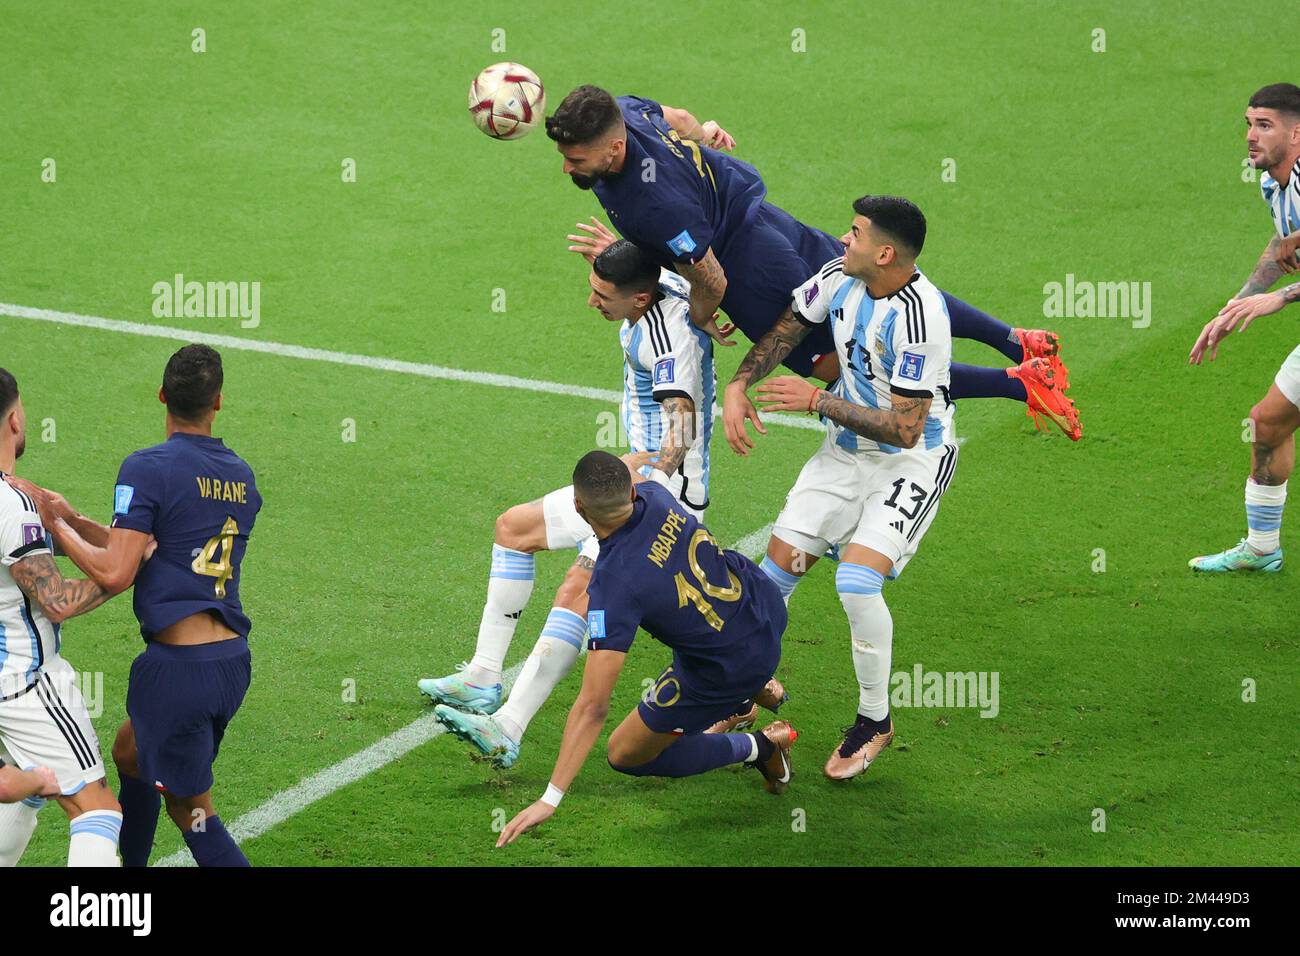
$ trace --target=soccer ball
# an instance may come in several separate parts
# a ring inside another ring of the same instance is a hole
[[[545,95],[541,80],[533,71],[518,63],[502,62],[490,66],[481,71],[471,84],[468,97],[468,106],[472,119],[481,131],[497,139],[516,139],[525,135],[535,127],[544,115]]]

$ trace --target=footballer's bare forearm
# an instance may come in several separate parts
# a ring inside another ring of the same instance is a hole
[[[58,624],[70,618],[89,612],[106,601],[111,595],[92,580],[64,578],[53,558],[47,555],[35,555],[16,562],[11,568],[11,574],[15,582],[27,597],[38,604],[51,622]]]
[[[1291,304],[1300,301],[1300,282],[1282,288],[1279,293],[1286,304]]]
[[[821,390],[817,398],[816,408],[819,413],[847,429],[869,439],[904,448],[913,448],[920,439],[932,399],[893,395],[891,409],[875,409],[853,403]]]
[[[65,520],[76,532],[80,537],[93,547],[103,548],[107,546],[109,535],[109,528],[79,513]]]
[[[705,135],[702,125],[695,116],[685,109],[663,106],[662,108],[665,119],[673,130],[677,132],[682,138],[691,140],[697,143],[704,143]]]
[[[740,384],[746,391],[755,382],[764,378],[773,371],[810,332],[811,327],[795,318],[791,309],[788,307],[770,330],[751,348],[733,376],[732,384]]]
[[[702,259],[693,264],[677,263],[676,270],[690,282],[689,300],[691,321],[697,326],[704,327],[712,320],[724,297],[727,286],[727,278],[719,261],[710,248]]]
[[[581,769],[602,732],[608,713],[609,701],[600,702],[580,694],[569,714],[564,731],[559,754],[549,782],[561,791],[567,792]]]
[[[1275,235],[1270,240],[1246,283],[1234,298],[1239,299],[1268,291],[1283,274],[1282,269],[1275,258],[1278,245],[1281,240]]]
[[[662,410],[669,422],[656,460],[652,465],[670,476],[680,468],[689,449],[694,442],[697,432],[697,421],[695,404],[691,399],[679,396],[666,398],[662,403]]]

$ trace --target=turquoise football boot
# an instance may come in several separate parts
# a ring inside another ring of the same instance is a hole
[[[418,690],[436,704],[444,704],[450,707],[477,714],[490,715],[501,707],[503,695],[503,687],[501,683],[484,686],[469,683],[457,672],[442,678],[426,678],[418,681]]]
[[[464,712],[440,703],[434,710],[435,719],[444,726],[449,733],[471,744],[483,754],[491,758],[493,763],[504,769],[511,767],[517,759],[519,752],[519,744],[507,736],[493,717]]]
[[[1280,571],[1283,563],[1283,553],[1280,548],[1268,554],[1260,555],[1247,545],[1247,539],[1242,539],[1236,546],[1218,554],[1197,557],[1190,560],[1189,565],[1194,571],[1207,572],[1257,571],[1272,572]]]

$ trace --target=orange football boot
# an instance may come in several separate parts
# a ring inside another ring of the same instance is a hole
[[[1081,421],[1073,402],[1065,396],[1051,359],[1041,357],[1030,359],[1018,366],[1007,369],[1007,374],[1024,384],[1027,394],[1027,416],[1034,420],[1036,429],[1041,430],[1040,418],[1045,417],[1060,428],[1073,441],[1079,441],[1082,435]]]
[[[1060,340],[1056,333],[1046,330],[1028,330],[1014,327],[1013,331],[1022,347],[1023,355],[1022,361],[1027,361],[1033,358],[1045,358],[1050,361],[1056,373],[1057,386],[1062,392],[1069,389],[1069,371],[1060,358]]]

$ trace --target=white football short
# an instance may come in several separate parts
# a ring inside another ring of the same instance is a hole
[[[1300,407],[1300,345],[1284,361],[1275,379],[1275,383],[1284,396],[1295,406]]]
[[[774,536],[817,557],[824,555],[831,546],[861,545],[887,556],[895,563],[889,578],[897,577],[916,551],[938,510],[939,503],[955,471],[959,448],[950,443],[933,450],[911,450],[895,454],[879,452],[852,452],[839,447],[828,436],[803,468],[775,524]]]
[[[599,553],[598,539],[588,524],[581,517],[574,506],[574,486],[570,485],[547,494],[542,499],[548,550],[556,551],[576,547],[581,555],[594,561]],[[681,483],[677,473],[670,478],[665,486],[678,496]],[[702,522],[704,514],[678,499],[682,508]]]
[[[98,741],[73,667],[59,655],[46,662],[38,672],[34,686],[23,694],[0,703],[0,738],[12,764],[26,771],[42,765],[48,767],[56,774],[63,795],[71,796],[88,784],[106,777]]]

